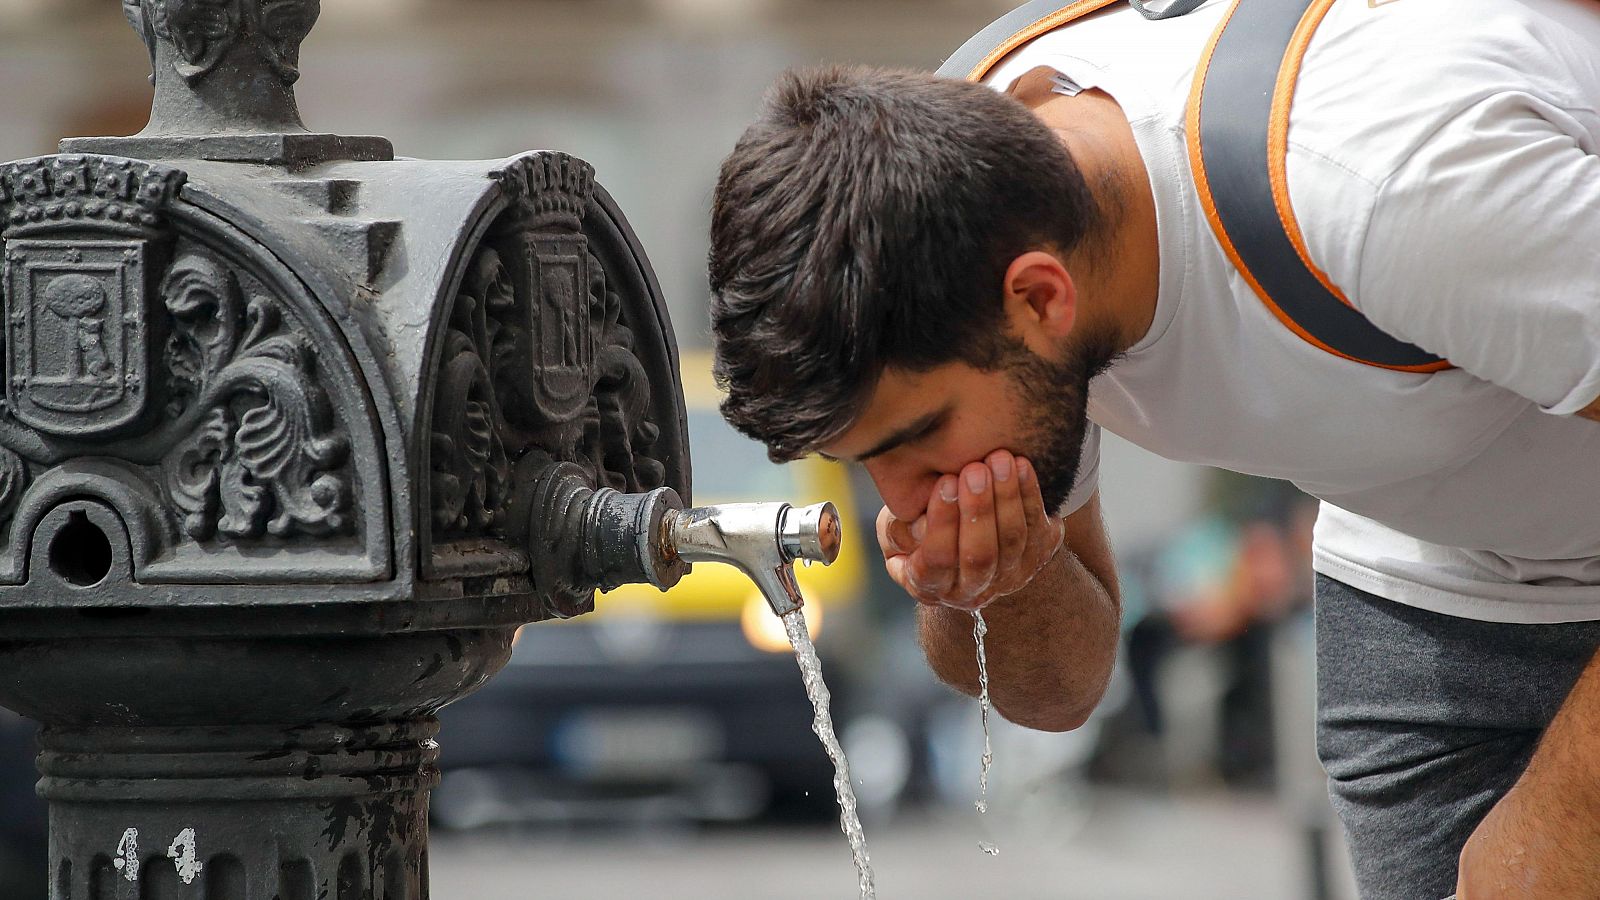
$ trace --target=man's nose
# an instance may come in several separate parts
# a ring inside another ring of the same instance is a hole
[[[878,490],[884,504],[895,518],[908,522],[915,521],[926,513],[929,498],[939,476],[935,471],[910,471],[904,468],[876,461],[869,461],[863,464]]]

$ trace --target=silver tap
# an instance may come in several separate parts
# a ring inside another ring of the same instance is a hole
[[[842,544],[842,525],[836,507],[828,502],[798,509],[786,503],[748,503],[705,507],[669,512],[665,524],[665,539],[670,553],[686,562],[718,562],[736,566],[755,582],[775,614],[781,617],[805,604],[794,575],[793,565],[796,560],[809,560],[828,565],[837,560]]]
[[[528,496],[517,498],[512,520],[527,522],[525,530],[513,536],[527,546],[534,588],[546,597],[549,614],[564,617],[589,611],[595,589],[608,590],[627,583],[647,583],[665,591],[678,583],[696,561],[734,564],[756,583],[775,614],[782,616],[804,605],[792,568],[796,559],[832,564],[842,547],[842,522],[832,502],[799,508],[780,502],[733,504],[685,509],[676,491],[665,487],[645,493],[625,494],[606,488],[595,489],[586,472],[571,463],[546,463]]]

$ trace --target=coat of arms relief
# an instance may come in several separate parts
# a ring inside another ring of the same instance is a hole
[[[137,464],[165,489],[167,510],[183,534],[196,542],[249,542],[296,535],[325,536],[349,533],[353,520],[348,447],[330,400],[319,385],[317,355],[297,313],[251,272],[197,234],[180,233],[167,217],[185,180],[181,171],[113,157],[55,156],[0,166],[0,218],[4,251],[4,409],[0,411],[0,519],[9,518],[29,476],[64,460],[101,455]]]
[[[469,262],[444,335],[433,404],[430,483],[433,541],[516,531],[504,518],[511,503],[513,471],[520,458],[571,463],[593,476],[596,486],[641,493],[664,485],[667,471],[658,459],[661,428],[651,420],[649,378],[635,351],[629,311],[586,233],[596,183],[590,165],[559,152],[526,156],[498,175],[511,204],[491,228]]]

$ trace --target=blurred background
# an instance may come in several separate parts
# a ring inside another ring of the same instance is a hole
[[[1108,699],[1086,727],[1064,736],[1029,732],[996,720],[989,814],[975,813],[982,739],[977,705],[934,682],[912,637],[912,603],[889,583],[866,543],[879,504],[861,476],[812,460],[780,469],[719,421],[708,373],[704,262],[709,199],[716,170],[777,73],[790,66],[837,60],[929,68],[1013,3],[1008,0],[324,0],[322,22],[304,46],[301,107],[312,130],[389,135],[403,156],[490,159],[530,149],[562,149],[589,160],[630,217],[660,276],[683,348],[698,503],[735,499],[838,500],[856,541],[835,567],[801,572],[838,726],[851,758],[882,897],[1353,898],[1312,744],[1309,529],[1316,508],[1287,486],[1170,464],[1107,436],[1101,493],[1125,584],[1124,654]],[[623,590],[602,598],[597,617],[524,629],[509,669],[478,694],[442,712],[444,781],[434,797],[433,896],[438,900],[502,897],[806,898],[851,896],[854,874],[793,657],[747,584],[704,566],[669,596]],[[146,122],[148,58],[113,0],[0,0],[0,161],[53,152],[59,136],[135,133]],[[44,812],[32,792],[32,726],[0,709],[0,899],[42,898]],[[999,845],[998,857],[981,853],[979,839]]]

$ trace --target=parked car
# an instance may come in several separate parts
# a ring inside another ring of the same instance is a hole
[[[709,820],[750,818],[774,803],[820,815],[833,813],[832,768],[811,728],[812,711],[783,628],[751,581],[729,566],[703,563],[665,594],[649,586],[626,586],[598,597],[595,612],[570,621],[542,623],[523,628],[507,668],[476,694],[444,710],[444,779],[432,804],[439,825],[464,827],[499,822],[659,814]],[[879,634],[867,619],[868,541],[845,468],[816,458],[775,466],[760,445],[734,432],[720,417],[706,356],[686,358],[683,375],[691,445],[695,504],[780,500],[800,505],[833,500],[847,526],[843,552],[832,566],[801,567],[796,574],[806,600],[805,612],[833,695],[833,713],[870,807],[892,804],[907,784],[911,741],[892,718],[874,714],[867,698]]]

